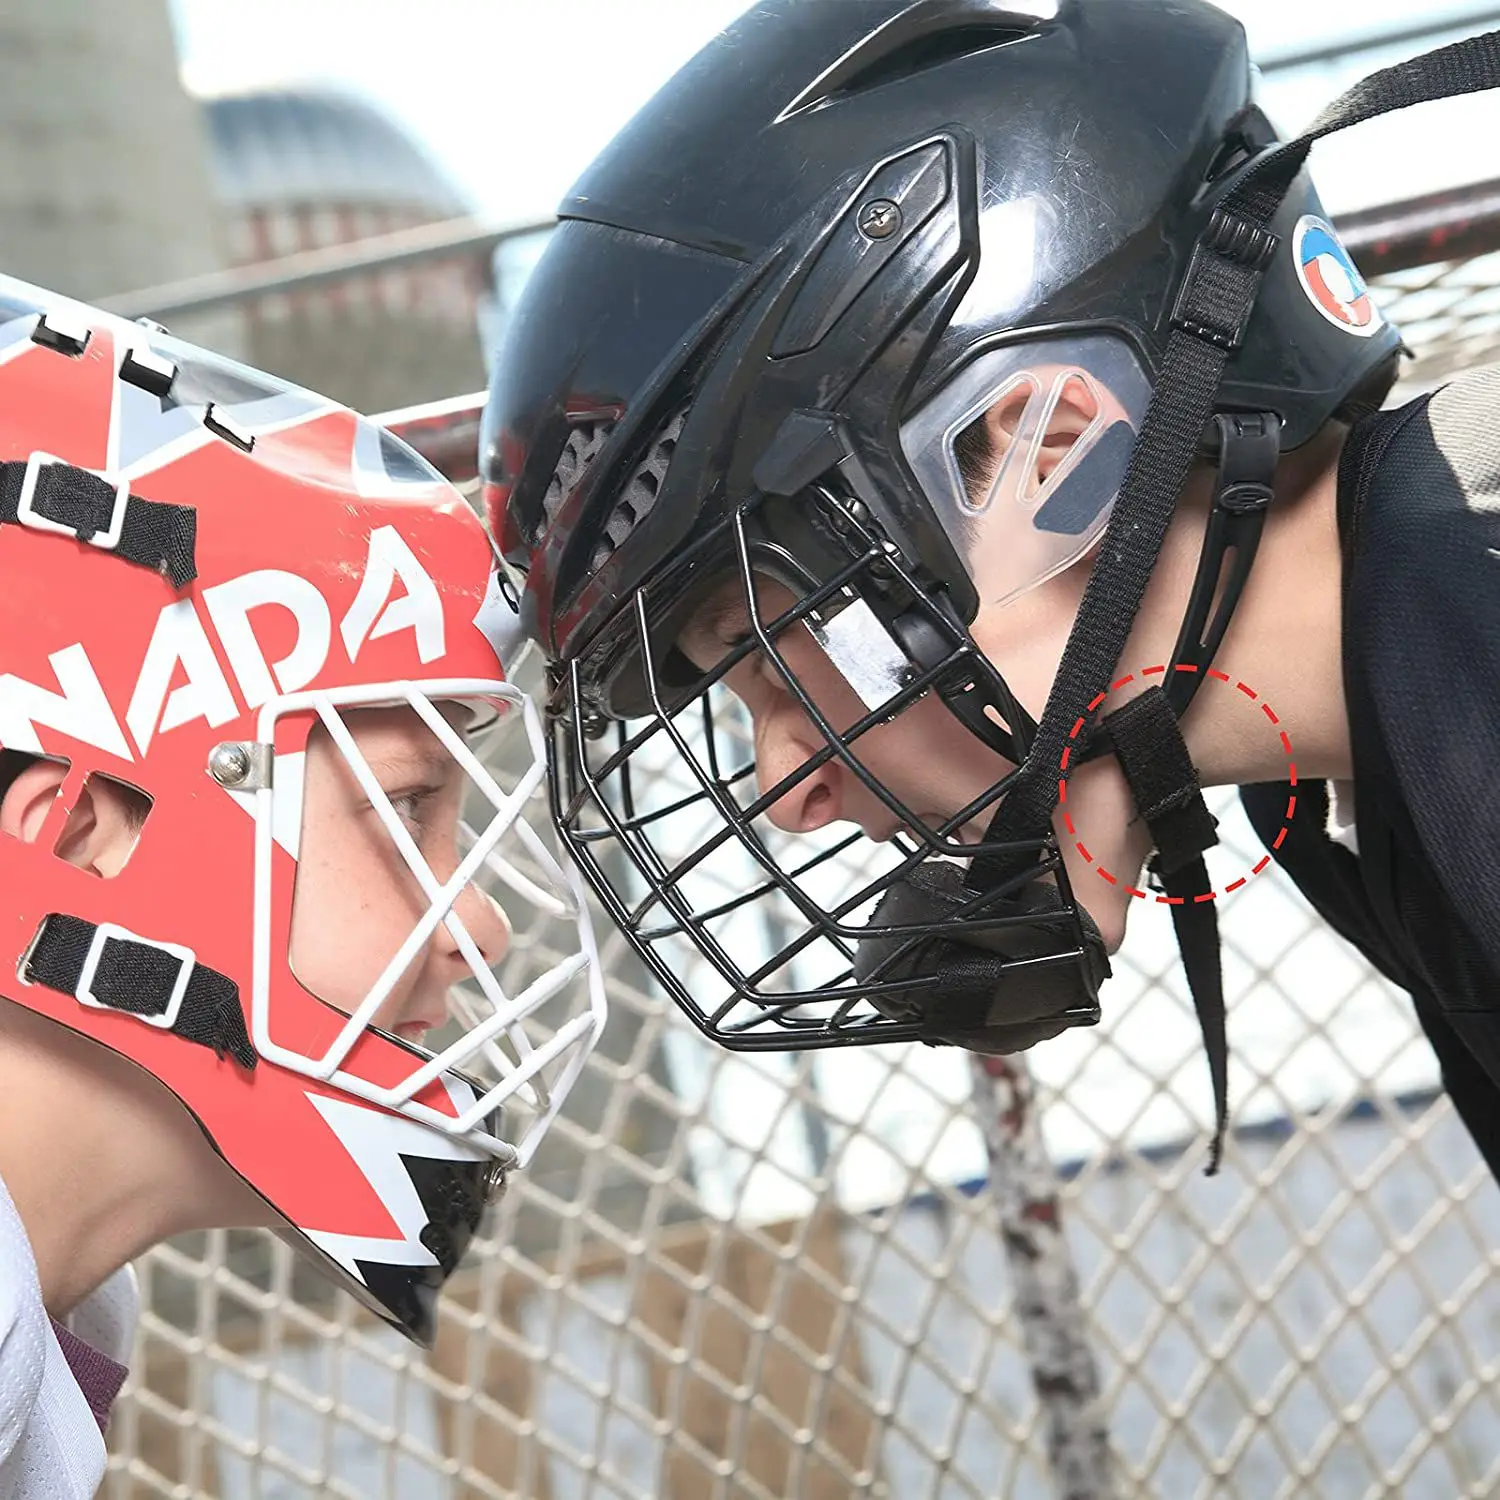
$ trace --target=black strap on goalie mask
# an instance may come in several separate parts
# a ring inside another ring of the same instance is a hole
[[[91,1005],[130,1014],[186,1040],[213,1048],[221,1059],[228,1056],[241,1067],[252,1072],[260,1059],[248,1035],[237,983],[231,978],[201,963],[188,951],[70,915],[53,913],[44,918],[22,964],[21,976],[26,983],[37,983]]]
[[[77,540],[115,553],[124,560],[160,572],[180,591],[196,578],[196,511],[190,506],[151,501],[129,493],[127,484],[114,485],[98,474],[61,461],[40,462],[40,455],[30,461],[0,462],[0,524],[9,523],[73,536]]]
[[[1413,105],[1500,87],[1500,32],[1489,32],[1373,73],[1324,110],[1306,134],[1261,156],[1222,201],[1196,245],[1174,307],[1167,349],[1125,478],[1104,534],[1049,698],[1023,766],[992,822],[985,840],[997,842],[1046,839],[1058,798],[1058,767],[1082,708],[1109,687],[1160,554],[1175,506],[1210,421],[1225,366],[1243,340],[1264,272],[1280,243],[1270,224],[1317,139]],[[1207,880],[1190,860],[1167,870],[1159,850],[1154,871],[1168,893],[1185,898],[1172,907],[1179,943],[1210,1053],[1219,1118],[1210,1173],[1215,1169],[1225,1120],[1226,1054],[1217,934],[1212,902],[1187,902],[1190,887],[1206,893]],[[1179,674],[1189,686],[1141,711],[1141,720],[1109,731],[1129,778],[1139,729],[1153,719],[1156,744],[1170,748],[1168,776],[1179,779],[1175,790],[1150,773],[1138,793],[1161,812],[1190,804],[1196,783],[1174,722],[1203,676]],[[1018,873],[1017,859],[995,856],[973,864],[967,878],[971,890],[993,889]],[[1164,733],[1160,714],[1172,709],[1173,734]]]

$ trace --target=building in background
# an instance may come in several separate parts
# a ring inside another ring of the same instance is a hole
[[[445,174],[374,106],[306,86],[196,99],[183,87],[167,0],[8,0],[0,9],[0,270],[85,300],[95,300],[470,213],[470,205]],[[471,391],[484,383],[477,315],[486,273],[471,257],[375,274],[292,296],[268,296],[232,309],[167,320],[175,332],[372,412]]]
[[[8,0],[0,9],[0,270],[85,300],[218,270],[224,263],[207,148],[199,108],[181,84],[167,0]],[[193,334],[233,354],[240,354],[237,314],[219,313],[196,322]]]
[[[369,103],[305,86],[205,98],[202,105],[223,246],[230,264],[252,264],[468,215],[472,207],[439,168],[392,122]],[[300,292],[261,297],[245,305],[247,354],[252,363],[367,411],[397,407],[473,389],[484,382],[476,313],[483,290],[481,270],[471,258],[430,261]]]

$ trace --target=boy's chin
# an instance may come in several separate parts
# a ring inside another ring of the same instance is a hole
[[[1129,912],[1128,897],[1120,902],[1111,904],[1106,910],[1100,903],[1082,902],[1084,908],[1098,929],[1108,957],[1113,958],[1124,944]]]

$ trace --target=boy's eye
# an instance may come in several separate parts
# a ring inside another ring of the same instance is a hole
[[[390,795],[391,806],[396,815],[413,833],[422,830],[430,813],[430,805],[438,792],[438,788],[419,788]]]

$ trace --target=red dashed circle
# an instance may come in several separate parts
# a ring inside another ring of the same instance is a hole
[[[1250,879],[1262,873],[1272,861],[1270,854],[1265,855],[1248,872],[1224,886],[1193,897],[1172,897],[1156,895],[1127,884],[1099,863],[1082,842],[1067,806],[1067,782],[1074,745],[1090,719],[1111,693],[1121,690],[1137,679],[1164,675],[1168,669],[1165,664],[1122,677],[1094,699],[1074,725],[1060,762],[1059,805],[1065,826],[1081,857],[1105,881],[1124,890],[1134,898],[1172,905],[1199,904],[1230,894],[1246,885]],[[1235,682],[1225,673],[1210,668],[1205,677],[1235,689],[1253,703],[1258,703],[1263,714],[1277,732],[1288,762],[1288,779],[1292,788],[1282,825],[1271,846],[1273,851],[1280,849],[1296,810],[1298,777],[1290,739],[1271,706],[1244,682]],[[1198,666],[1178,664],[1174,670],[1180,672],[1198,672]]]

